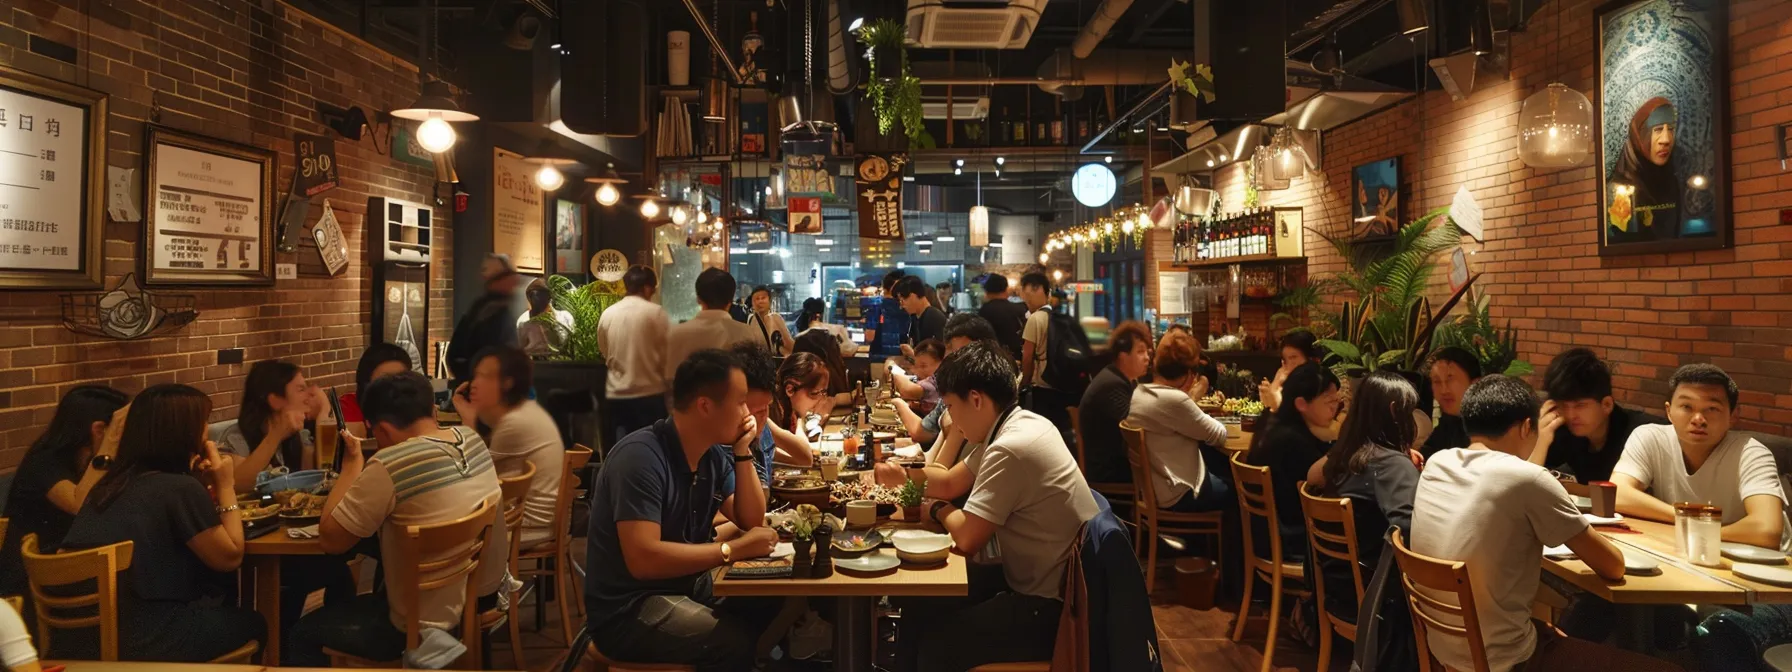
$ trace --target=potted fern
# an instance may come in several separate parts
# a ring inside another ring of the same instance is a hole
[[[543,323],[560,332],[561,351],[558,356],[536,361],[534,365],[534,385],[536,397],[564,428],[572,428],[572,435],[562,437],[569,442],[595,440],[580,428],[593,426],[578,416],[595,410],[597,401],[603,398],[607,369],[597,341],[597,327],[602,311],[620,299],[609,283],[593,282],[580,287],[567,277],[555,275],[547,279],[555,309],[569,312],[573,317],[573,328],[567,329],[556,322]]]
[[[879,135],[889,135],[899,123],[912,148],[930,148],[934,146],[933,138],[926,130],[922,111],[920,81],[910,70],[905,44],[907,29],[903,22],[891,19],[880,19],[860,29],[858,39],[867,48],[866,57],[872,67],[873,75],[864,85],[878,123]]]

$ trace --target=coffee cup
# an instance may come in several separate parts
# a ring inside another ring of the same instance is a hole
[[[846,503],[847,521],[849,526],[857,528],[868,528],[876,524],[877,508],[876,503],[870,500],[853,500]]]

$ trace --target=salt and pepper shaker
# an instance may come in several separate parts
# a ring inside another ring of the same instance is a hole
[[[812,535],[815,545],[813,553],[812,567],[809,577],[817,579],[828,578],[833,572],[831,557],[831,537],[833,530],[830,524],[824,522],[812,531]]]

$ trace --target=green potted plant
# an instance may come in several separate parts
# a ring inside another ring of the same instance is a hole
[[[859,41],[867,47],[866,57],[872,66],[873,75],[864,85],[876,117],[880,134],[889,135],[899,123],[913,148],[931,148],[935,143],[925,127],[921,98],[921,85],[910,69],[905,44],[907,28],[903,22],[891,19],[881,19],[864,26],[858,34]]]
[[[812,566],[811,555],[814,543],[813,534],[823,520],[821,513],[818,508],[810,504],[801,504],[795,508],[796,515],[792,520],[791,531],[793,539],[793,578],[807,578],[810,574]]]
[[[557,356],[536,361],[534,365],[534,384],[536,396],[563,427],[572,428],[572,433],[564,438],[570,442],[590,442],[598,439],[582,429],[595,426],[595,421],[582,417],[588,412],[595,416],[598,401],[604,397],[607,368],[597,343],[597,326],[603,311],[622,297],[611,292],[611,283],[593,282],[579,287],[568,277],[556,275],[545,280],[553,296],[553,308],[572,314],[573,326],[570,330],[548,318],[561,337],[561,351]]]
[[[1518,357],[1516,331],[1508,325],[1503,330],[1495,325],[1490,314],[1490,297],[1470,290],[1466,296],[1469,309],[1466,315],[1440,326],[1432,343],[1436,348],[1458,347],[1475,354],[1482,365],[1482,371],[1490,373],[1501,373],[1508,376],[1522,376],[1531,374],[1535,369],[1532,364]]]
[[[1359,376],[1372,371],[1386,369],[1412,372],[1433,350],[1433,337],[1441,317],[1447,316],[1479,275],[1473,277],[1435,312],[1425,294],[1430,286],[1439,253],[1459,244],[1461,232],[1447,216],[1447,206],[1433,211],[1398,231],[1386,250],[1363,250],[1357,242],[1324,236],[1348,265],[1345,270],[1316,284],[1321,293],[1352,296],[1337,314],[1318,309],[1316,323],[1331,324],[1332,333],[1318,344],[1330,353],[1326,361],[1341,375]]]
[[[913,522],[920,521],[920,507],[924,499],[924,486],[914,480],[910,479],[904,483],[898,494],[898,502],[901,507],[901,514],[904,521]]]

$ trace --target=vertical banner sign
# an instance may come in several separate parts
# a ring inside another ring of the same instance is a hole
[[[802,197],[792,196],[787,198],[789,230],[791,234],[822,234],[823,228],[821,197]]]
[[[895,240],[904,238],[901,201],[903,171],[908,160],[906,153],[868,154],[859,157],[856,174],[860,236],[864,238]]]
[[[0,287],[77,288],[99,287],[99,236],[104,216],[102,210],[105,109],[105,95],[0,67]]]
[[[808,196],[831,197],[835,196],[834,177],[828,172],[827,154],[804,154],[786,153],[784,174],[785,182],[785,193],[790,196]]]
[[[545,221],[543,194],[532,179],[533,167],[522,155],[499,148],[494,148],[493,252],[508,255],[518,272],[540,275],[546,272],[543,238]]]
[[[347,245],[339,223],[335,216],[329,200],[325,199],[323,206],[323,212],[312,233],[321,261],[332,277],[344,272],[348,264]]]
[[[295,167],[292,194],[308,198],[323,193],[337,187],[339,183],[334,152],[334,138],[295,132]]]

